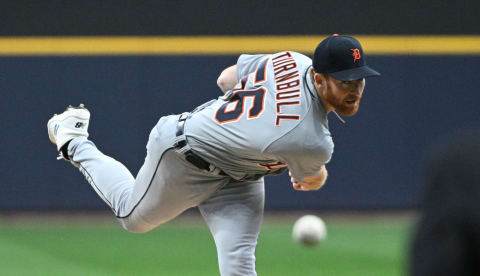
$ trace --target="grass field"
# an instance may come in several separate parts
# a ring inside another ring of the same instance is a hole
[[[0,220],[0,249],[1,275],[83,275],[141,275],[190,276],[219,275],[216,257],[216,250],[208,229],[199,218],[187,219],[180,218],[145,234],[132,234],[125,231],[110,217],[103,220],[83,218],[78,220],[57,218],[47,219]],[[393,218],[374,219],[325,217],[328,230],[328,237],[326,242],[314,248],[305,248],[291,241],[291,229],[294,216],[283,219],[267,217],[263,226],[257,250],[257,271],[260,276],[300,275],[304,276],[323,275],[344,276],[342,275],[391,276],[404,275],[405,257],[412,220]]]

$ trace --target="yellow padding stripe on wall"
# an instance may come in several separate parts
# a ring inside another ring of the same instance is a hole
[[[242,53],[271,53],[286,50],[296,51],[307,54],[312,54],[315,47],[325,36],[172,36],[150,37],[102,37],[93,36],[89,37],[0,37],[0,56],[72,55],[196,55],[200,54],[215,55],[234,55]],[[456,55],[471,54],[476,55],[480,54],[480,36],[383,36],[355,35],[361,42],[367,54],[390,55]]]

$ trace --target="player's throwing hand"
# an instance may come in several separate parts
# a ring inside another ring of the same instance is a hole
[[[304,178],[302,182],[298,182],[298,181],[294,179],[290,171],[289,173],[290,179],[292,183],[294,189],[300,191],[309,191],[316,190],[320,189],[325,183],[328,175],[328,173],[324,165],[322,167],[318,173],[312,176],[306,177]]]

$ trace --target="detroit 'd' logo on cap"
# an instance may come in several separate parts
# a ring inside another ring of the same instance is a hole
[[[356,62],[356,61],[361,59],[361,54],[359,49],[357,48],[353,49],[349,49],[352,51],[352,55],[354,59],[354,62]]]

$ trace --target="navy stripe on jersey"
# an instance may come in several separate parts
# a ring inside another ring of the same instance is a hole
[[[266,67],[269,60],[269,58],[267,58],[259,65],[256,72],[255,77],[254,83],[255,85],[263,82],[266,80]]]
[[[237,84],[237,88],[233,89],[235,91],[240,90],[244,90],[248,81],[249,75],[247,75],[243,77],[240,81],[240,85],[239,89]]]

